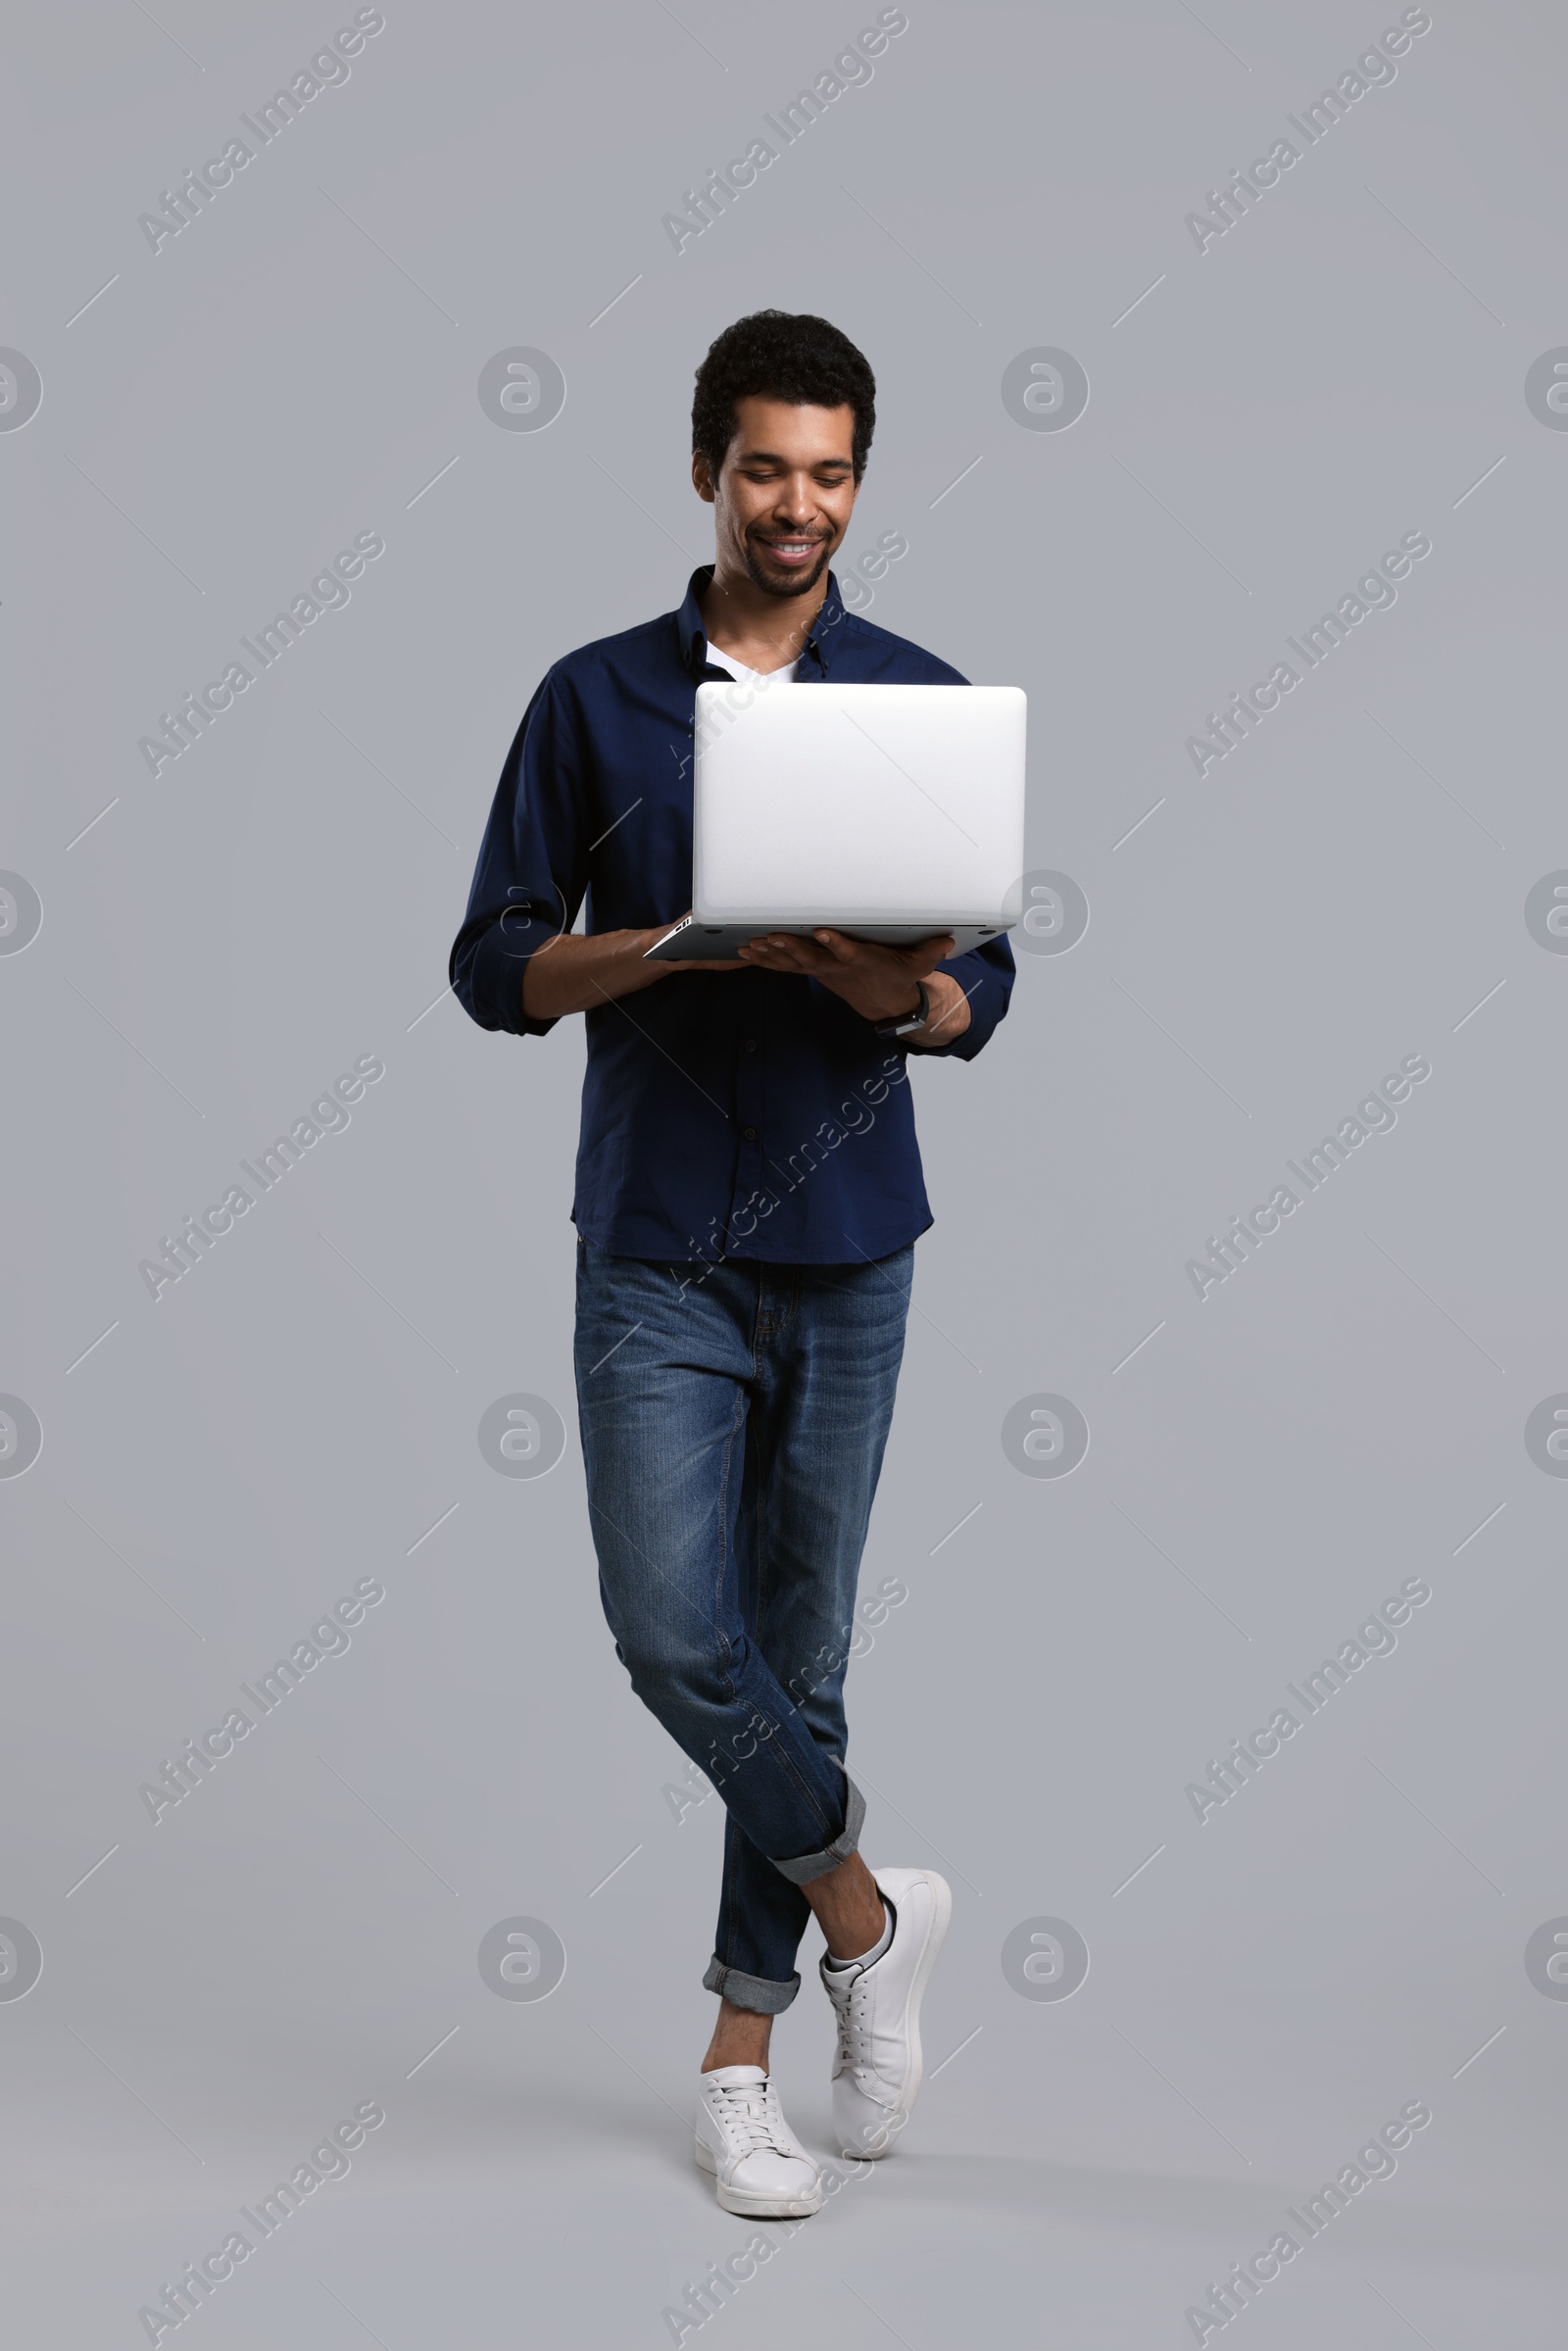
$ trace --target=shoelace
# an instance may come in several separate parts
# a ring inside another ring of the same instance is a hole
[[[842,2003],[835,2002],[838,2036],[837,2071],[873,2071],[868,2014],[869,1990],[863,1973],[856,1975]]]
[[[773,2082],[769,2080],[761,2083],[738,2083],[713,2086],[709,2092],[711,2108],[729,2145],[745,2155],[761,2149],[788,2155],[787,2132]]]

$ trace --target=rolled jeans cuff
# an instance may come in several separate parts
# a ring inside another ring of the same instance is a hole
[[[792,2003],[800,1987],[801,1978],[797,1972],[787,1981],[779,1982],[752,1976],[722,1963],[714,1954],[703,1979],[706,1988],[718,1993],[735,2007],[772,2016],[780,2013]]]
[[[865,1811],[863,1796],[846,1772],[847,1800],[845,1825],[839,1836],[819,1851],[797,1857],[773,1860],[773,1866],[795,1884],[804,1886],[836,1868],[857,1850]]]

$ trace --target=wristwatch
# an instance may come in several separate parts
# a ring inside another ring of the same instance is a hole
[[[931,1001],[929,991],[923,981],[917,981],[919,1000],[916,1009],[873,1023],[874,1033],[880,1037],[899,1038],[924,1026],[930,1016]]]

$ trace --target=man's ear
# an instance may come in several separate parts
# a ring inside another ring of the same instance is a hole
[[[699,497],[709,504],[715,503],[715,491],[709,460],[706,454],[700,451],[694,451],[692,459],[692,480]]]

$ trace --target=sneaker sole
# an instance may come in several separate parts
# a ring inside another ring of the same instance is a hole
[[[794,2197],[770,2197],[753,2194],[725,2186],[717,2178],[716,2160],[710,2148],[700,2138],[695,2141],[695,2158],[699,2168],[714,2179],[716,2198],[720,2208],[738,2217],[760,2218],[811,2217],[821,2208],[825,2192],[819,2180],[814,2193]]]
[[[847,2147],[840,2149],[844,2157],[858,2156],[866,2160],[878,2160],[890,2153],[923,2083],[923,2053],[919,2028],[919,2011],[923,1993],[944,1941],[952,1917],[952,1894],[947,1883],[933,1873],[921,1872],[922,1880],[933,1891],[934,1913],[908,1993],[905,2013],[909,2065],[896,2107],[892,2110],[882,2134],[885,2143],[875,2146]]]

